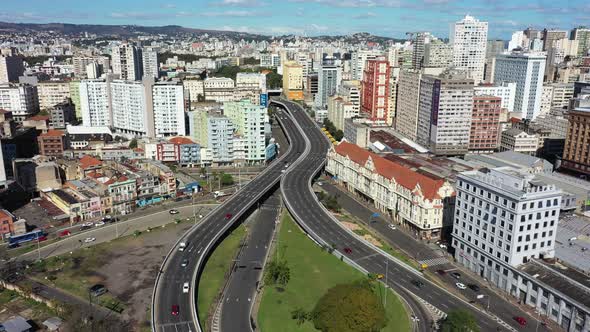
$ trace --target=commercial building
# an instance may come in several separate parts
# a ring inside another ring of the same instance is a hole
[[[543,32],[543,51],[547,51],[552,47],[553,47],[555,41],[565,39],[569,38],[568,37],[568,31],[564,30],[550,30],[544,29]]]
[[[342,69],[340,65],[332,64],[322,64],[318,71],[318,91],[315,97],[315,106],[322,108],[326,107],[328,104],[328,98],[336,93],[341,83],[342,77]]]
[[[0,236],[3,240],[7,240],[10,236],[14,235],[15,228],[14,225],[15,220],[16,222],[16,217],[11,213],[8,211],[4,209],[0,209]]]
[[[111,55],[111,62],[113,73],[119,76],[119,79],[134,81],[141,80],[143,76],[143,69],[142,50],[135,46],[127,44],[123,44],[118,46],[113,47]]]
[[[483,81],[484,75],[487,40],[488,28],[488,23],[480,21],[471,16],[465,16],[465,18],[451,25],[450,42],[453,46],[453,64],[454,68],[464,70],[468,72],[468,77],[473,79],[476,85]]]
[[[46,156],[62,156],[64,151],[67,147],[67,138],[65,132],[60,130],[50,130],[38,136],[39,154]]]
[[[536,155],[537,151],[539,147],[539,139],[537,135],[533,134],[529,134],[519,129],[514,128],[510,128],[510,129],[503,131],[501,135],[500,151],[509,151],[509,150],[521,153],[532,155]]]
[[[444,179],[416,172],[410,168],[379,156],[350,143],[344,141],[329,150],[326,171],[335,177],[338,184],[342,185],[349,191],[371,202],[381,211],[395,222],[409,228],[421,238],[426,239],[435,239],[440,238],[443,227],[448,226],[452,216],[452,203],[454,192],[453,187]]]
[[[370,143],[370,137],[371,129],[368,125],[364,123],[364,119],[360,118],[350,118],[344,120],[344,127],[343,131],[345,140],[362,148],[367,148]]]
[[[570,101],[573,97],[574,93],[574,83],[556,83],[551,85],[552,88],[551,105],[552,108],[568,108]]]
[[[467,153],[469,147],[471,123],[473,104],[473,80],[465,77],[464,72],[448,71],[438,76],[422,75],[420,86],[419,108],[417,124],[417,142],[438,155],[459,155]]]
[[[401,70],[398,83],[398,92],[395,123],[396,130],[409,139],[413,141],[417,141],[418,123],[418,112],[420,96],[421,73],[419,71]]]
[[[14,82],[18,82],[19,77],[23,75],[25,68],[24,70],[23,58],[15,54],[8,54],[4,55],[0,55],[0,84],[5,83]]]
[[[38,91],[36,86],[25,84],[0,84],[0,109],[11,111],[15,122],[22,122],[27,117],[36,114],[39,110]]]
[[[516,83],[511,83],[504,82],[497,84],[488,84],[476,86],[474,88],[474,96],[493,96],[501,98],[501,107],[505,109],[509,113],[514,113],[514,108],[516,93]]]
[[[490,153],[495,151],[499,147],[500,121],[500,116],[502,109],[501,98],[493,96],[474,96],[470,135],[469,140],[469,151],[477,153]]]
[[[288,99],[293,100],[303,100],[303,68],[300,64],[291,61],[283,64],[283,93]]]
[[[67,124],[74,123],[76,121],[75,114],[75,108],[73,104],[69,101],[57,104],[52,107],[48,109],[49,117],[49,126],[54,129],[65,129]]]
[[[388,119],[390,88],[390,68],[388,60],[369,60],[365,67],[362,85],[361,112],[365,113],[372,122],[381,124],[385,124]]]
[[[359,112],[355,110],[354,105],[340,96],[336,95],[328,98],[327,116],[330,121],[334,124],[335,128],[340,130],[344,130],[344,126],[345,120],[359,115]]]
[[[572,40],[578,41],[578,51],[577,56],[586,56],[590,50],[590,28],[579,26],[581,27],[574,28],[571,32],[570,36]]]
[[[543,88],[543,78],[545,66],[545,55],[541,54],[523,53],[514,53],[510,54],[502,54],[497,56],[495,65],[494,80],[499,83],[506,82],[516,82],[516,91],[514,112],[521,114],[523,118],[529,119],[533,119],[540,113],[541,99]]]
[[[236,88],[247,88],[256,90],[260,90],[263,93],[267,93],[266,75],[261,73],[237,73],[235,84]]]
[[[337,95],[341,97],[348,102],[351,103],[353,108],[356,113],[360,112],[361,97],[360,89],[361,91],[361,82],[354,80],[343,80],[340,85],[338,89]]]
[[[86,56],[73,56],[72,61],[74,68],[74,76],[79,79],[84,78],[89,78],[87,69],[89,65],[97,64],[100,72],[105,73],[109,71],[111,62],[109,58],[105,56],[94,56],[90,57]]]
[[[188,97],[191,102],[198,102],[204,100],[204,81],[196,78],[192,78],[190,79],[183,79],[182,83],[186,92],[188,93]]]

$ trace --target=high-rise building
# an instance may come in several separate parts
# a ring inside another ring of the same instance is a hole
[[[70,98],[70,83],[63,81],[48,81],[44,82],[40,82],[37,86],[39,99],[39,107],[43,110],[48,109],[58,104],[62,103]]]
[[[142,71],[143,77],[152,77],[156,79],[159,77],[159,70],[158,49],[151,47],[146,47],[141,50],[142,66]]]
[[[82,119],[81,107],[80,98],[80,81],[76,80],[73,80],[69,82],[70,92],[70,98],[75,108],[75,118],[78,119]]]
[[[22,76],[24,72],[24,68],[23,59],[21,56],[14,54],[0,55],[0,83],[18,82],[20,76]]]
[[[424,65],[425,50],[425,46],[429,44],[434,38],[429,32],[418,32],[414,34],[413,45],[412,43],[413,48],[412,57],[412,69],[421,69]]]
[[[295,100],[303,100],[303,69],[301,65],[295,62],[288,62],[283,65],[283,92],[287,97],[288,99]]]
[[[438,155],[457,155],[466,154],[468,150],[470,134],[473,103],[473,80],[466,77],[465,73],[449,71],[437,76],[426,75],[422,76],[420,85],[419,108],[417,126],[417,142]]]
[[[467,71],[470,78],[474,79],[475,85],[484,80],[485,59],[487,42],[488,27],[488,23],[480,21],[471,16],[465,16],[465,18],[455,23],[451,28],[450,38],[453,45],[453,64],[455,68]]]
[[[157,82],[151,88],[151,106],[153,113],[153,129],[156,137],[182,136],[186,135],[185,108],[185,96],[183,86],[180,82]],[[147,76],[144,80],[146,87],[152,83]],[[148,110],[150,105],[148,102]]]
[[[143,69],[142,50],[133,45],[125,44],[113,47],[111,55],[112,68],[115,75],[119,75],[120,80],[129,80],[134,81],[141,80],[143,75]]]
[[[110,88],[106,80],[82,80],[79,85],[80,108],[82,121],[84,126],[96,127],[97,126],[110,126],[112,123],[110,106]]]
[[[567,108],[570,102],[573,97],[574,91],[574,83],[556,83],[551,85],[552,88],[551,105],[552,108]]]
[[[38,91],[36,86],[25,84],[15,84],[7,83],[5,84],[0,84],[0,109],[11,111],[15,122],[22,122],[25,118],[35,114],[39,111]]]
[[[528,45],[524,45],[527,43],[528,39],[525,35],[523,31],[515,31],[512,35],[510,40],[508,44],[508,51],[510,52],[516,49],[528,49]]]
[[[318,91],[315,97],[315,106],[322,108],[326,107],[328,102],[328,98],[336,93],[341,82],[342,78],[342,69],[340,65],[332,64],[322,64],[319,69],[318,74]]]
[[[395,120],[395,126],[396,130],[409,139],[415,141],[417,140],[418,110],[420,95],[421,71],[405,70],[401,70],[398,83],[397,112]]]
[[[216,114],[210,114],[206,116],[207,126],[207,147],[211,152],[213,162],[220,164],[232,163],[234,158],[234,131],[235,129],[230,119],[224,116]]]
[[[340,85],[337,94],[341,97],[346,101],[351,103],[354,111],[358,114],[360,111],[360,95],[361,85],[360,81],[352,80],[343,80]]]
[[[345,120],[355,117],[359,115],[358,110],[355,109],[353,104],[341,96],[335,95],[328,98],[328,102],[327,113],[328,119],[333,123],[336,128],[340,130],[344,130]]]
[[[519,113],[524,118],[533,120],[540,112],[540,105],[543,88],[543,78],[545,66],[545,55],[541,54],[525,53],[514,53],[497,55],[494,74],[494,81],[500,83],[507,82],[505,83],[516,82],[516,94],[514,112]]]
[[[555,240],[560,209],[562,192],[554,185],[545,183],[531,174],[509,167],[492,168],[460,173],[457,182],[457,195],[451,245],[455,250],[455,259],[461,264],[499,287],[508,291],[515,287],[513,279],[508,275],[506,266],[516,267],[534,258],[554,258]]]
[[[569,127],[568,127],[564,150],[561,167],[569,170],[587,175],[590,175],[590,146],[587,141],[590,140],[590,97],[582,95],[581,99],[572,101],[572,106],[568,112]]]
[[[267,107],[254,104],[247,100],[243,100],[236,102],[228,102],[224,103],[224,115],[230,119],[235,129],[235,133],[245,142],[243,159],[249,164],[259,164],[264,162],[266,157],[265,150],[265,126],[268,122]]]
[[[147,93],[142,81],[135,81],[113,80],[110,84],[110,100],[112,119],[112,126],[117,132],[134,136],[153,136],[153,132],[148,134],[148,118],[154,116],[148,112]]]
[[[353,80],[362,80],[363,78],[365,67],[368,60],[374,60],[384,55],[382,51],[376,50],[359,50],[352,53],[351,58],[351,72]]]
[[[101,73],[106,73],[109,71],[111,62],[109,58],[105,56],[91,56],[93,57],[85,56],[73,56],[72,61],[74,68],[74,76],[78,78],[91,78],[87,76],[87,69],[88,65],[94,63],[98,65]]]
[[[388,120],[390,85],[390,68],[388,60],[369,60],[366,65],[363,78],[362,85],[361,111],[366,114],[372,122],[384,124]]]
[[[439,40],[434,40],[424,46],[423,67],[448,68],[453,62],[453,45],[445,43]]]
[[[590,50],[590,28],[584,27],[576,27],[571,32],[570,39],[578,41],[578,49],[577,56],[583,56],[587,55]]]
[[[474,96],[493,96],[501,98],[501,107],[505,109],[510,113],[514,112],[514,108],[516,93],[516,83],[508,83],[504,82],[496,85],[480,85],[474,87]]]
[[[484,78],[485,82],[489,83],[493,83],[494,79],[493,78],[494,69],[495,65],[495,56],[504,52],[504,48],[505,42],[502,40],[490,40],[487,42],[486,53],[486,57],[484,74]]]
[[[553,42],[557,40],[563,39],[567,39],[568,37],[568,31],[564,30],[550,30],[544,29],[543,32],[543,50],[546,51],[553,46]]]
[[[479,153],[490,153],[498,149],[500,128],[500,117],[502,109],[502,99],[498,97],[487,95],[473,97],[473,106],[469,144],[469,151]]]

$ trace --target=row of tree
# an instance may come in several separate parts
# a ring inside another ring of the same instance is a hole
[[[336,141],[341,141],[343,137],[343,131],[339,129],[337,129],[333,123],[328,119],[324,119],[323,124],[324,126]]]

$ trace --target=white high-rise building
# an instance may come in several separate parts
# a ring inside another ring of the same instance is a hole
[[[315,105],[319,107],[326,107],[328,102],[328,98],[336,93],[341,82],[342,78],[342,70],[341,66],[337,65],[329,65],[323,64],[318,72],[318,93],[316,94]]]
[[[0,108],[12,112],[14,120],[17,122],[22,122],[27,117],[33,115],[39,111],[38,91],[36,86],[25,84],[7,84],[0,84]]]
[[[543,89],[543,79],[545,68],[545,60],[546,58],[544,54],[523,53],[514,53],[508,54],[501,54],[496,57],[494,76],[494,81],[498,83],[509,82],[516,82],[516,94],[514,112],[519,113],[524,118],[533,120],[540,112],[541,100]]]
[[[186,135],[186,131],[184,106],[185,98],[183,84],[176,82],[157,83],[153,85],[152,92],[152,98],[154,126],[154,130],[156,137],[169,136],[182,136]]]
[[[485,95],[498,97],[502,99],[501,103],[501,107],[505,109],[510,113],[514,112],[515,99],[516,95],[516,83],[511,82],[509,83],[504,82],[497,85],[482,85],[474,87],[474,95],[477,96],[485,96]]]
[[[509,167],[499,168],[464,172],[459,174],[456,188],[457,192],[455,215],[452,234],[452,246],[455,250],[455,257],[458,262],[503,289],[507,289],[506,284],[510,282],[508,274],[502,272],[506,266],[515,267],[533,258],[554,258],[555,240],[559,216],[562,192],[552,184],[544,183],[534,175]]]
[[[517,31],[513,33],[508,45],[508,51],[510,52],[515,49],[520,48],[525,48],[525,44],[529,42],[525,35],[523,31]]]
[[[143,77],[152,77],[156,79],[159,77],[159,69],[158,52],[157,48],[147,47],[142,49],[141,55],[142,57],[142,69]]]
[[[486,49],[487,45],[488,23],[480,21],[471,16],[467,16],[462,20],[457,22],[451,26],[450,39],[450,43],[453,44],[453,64],[456,69],[466,70],[470,78],[474,79],[475,84],[479,84],[484,79],[485,61]]]
[[[95,127],[98,126],[110,126],[112,122],[111,120],[110,101],[110,91],[109,84],[104,80],[82,80],[79,86],[80,106],[83,124],[85,126]]]
[[[142,70],[143,68],[142,53],[141,49],[129,44],[123,44],[119,46],[113,47],[111,56],[112,56],[111,63],[114,75],[119,75],[120,80],[129,80],[134,81],[142,79]]]
[[[365,67],[367,60],[374,60],[379,57],[384,56],[384,52],[377,50],[359,50],[352,53],[351,59],[351,63],[352,79],[355,80],[362,80]]]
[[[148,117],[152,115],[148,111],[148,104],[145,86],[141,81],[131,81],[115,80],[110,83],[111,113],[112,111],[112,125],[117,132],[134,136],[148,136]]]

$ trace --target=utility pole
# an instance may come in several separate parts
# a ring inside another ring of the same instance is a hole
[[[384,307],[386,307],[387,303],[387,296],[388,278],[388,265],[389,259],[386,258],[386,269],[385,278],[386,282],[385,283],[386,285],[385,290],[384,303]]]

